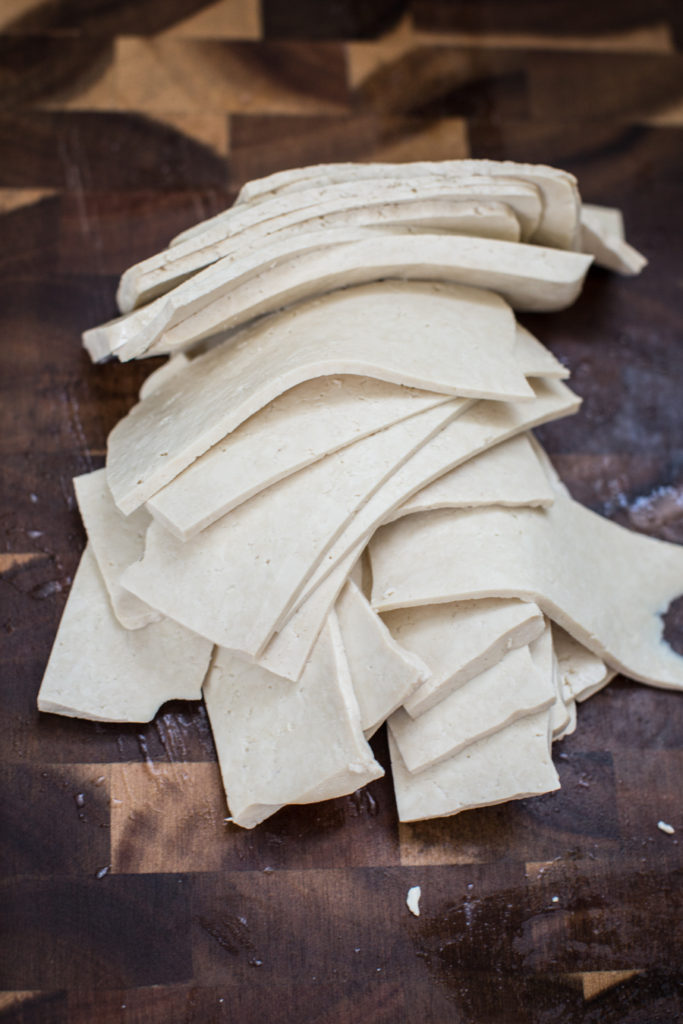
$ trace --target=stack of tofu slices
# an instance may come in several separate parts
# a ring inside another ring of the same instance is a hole
[[[170,699],[206,700],[232,820],[249,829],[286,804],[312,802],[351,793],[383,774],[367,741],[388,720],[394,783],[401,820],[441,816],[558,788],[550,744],[576,727],[576,706],[619,672],[654,686],[683,687],[683,660],[663,642],[661,615],[683,587],[683,548],[630,533],[573,502],[530,431],[536,425],[576,412],[580,401],[565,384],[566,370],[515,318],[515,311],[558,311],[575,302],[592,259],[622,273],[636,273],[645,262],[625,241],[619,211],[581,205],[574,177],[554,168],[481,160],[434,163],[316,166],[283,172],[245,185],[233,207],[175,238],[167,249],[124,272],[118,294],[121,317],[86,332],[83,342],[94,360],[170,356],[145,382],[139,401],[109,435],[106,468],[73,481],[88,539],[37,700],[41,710],[103,721],[147,721]]]

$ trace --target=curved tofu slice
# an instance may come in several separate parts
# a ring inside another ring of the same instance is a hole
[[[147,501],[146,509],[180,539],[187,540],[251,497],[294,472],[353,442],[412,416],[452,400],[449,396],[399,386],[370,378],[346,375],[338,377],[323,377],[304,382],[275,399],[244,422],[197,459]]]
[[[557,625],[553,625],[553,645],[556,654],[566,702],[583,699],[586,694],[592,694],[608,682],[609,674],[607,666],[604,662]]]
[[[683,589],[683,547],[634,533],[594,514],[559,491],[552,506],[546,509],[439,511],[408,517],[380,530],[372,542],[373,604],[379,611],[396,607],[492,596],[515,597],[536,602],[548,616],[609,665],[639,681],[669,688],[683,688],[683,658],[663,641],[661,616]]]
[[[548,711],[518,720],[504,729],[475,743],[451,758],[417,773],[409,773],[389,732],[389,741],[394,787],[400,821],[413,821],[453,815],[464,810],[487,806],[557,790],[560,784],[550,753]]]
[[[442,508],[463,508],[493,505],[513,507],[519,506],[546,507],[553,503],[555,492],[551,486],[527,435],[523,434],[500,444],[473,458],[442,476],[412,496],[388,517],[387,522],[412,514]]]
[[[620,209],[584,204],[581,209],[581,250],[594,256],[597,265],[624,275],[631,276],[639,274],[648,263],[647,259],[625,240],[623,218]]]
[[[117,506],[126,514],[134,510],[214,444],[279,395],[306,380],[344,372],[445,394],[531,401],[534,394],[515,360],[515,319],[503,300],[492,294],[468,287],[417,283],[400,286],[393,282],[346,290],[284,312],[241,333],[232,345],[219,347],[192,361],[178,381],[172,377],[136,406],[114,428],[108,438],[107,480]]]
[[[149,722],[163,703],[173,699],[198,700],[212,650],[212,644],[169,619],[134,630],[124,629],[115,618],[92,551],[88,545],[83,553],[62,618],[38,696],[38,710],[69,716],[109,722]]]
[[[366,736],[371,735],[430,674],[426,665],[417,655],[401,648],[355,584],[349,580],[337,600],[335,608],[355,694],[358,701],[362,728]]]
[[[464,159],[443,161],[422,161],[403,164],[377,163],[362,164],[356,163],[321,164],[281,171],[245,184],[237,197],[236,205],[257,201],[262,202],[270,195],[291,192],[321,184],[353,182],[360,188],[368,181],[388,176],[399,176],[411,181],[428,179],[435,175],[457,178],[461,176],[469,177],[481,175],[526,182],[538,188],[543,200],[543,212],[532,239],[540,244],[570,249],[577,246],[580,202],[576,180],[574,176],[562,170],[548,166],[482,159]]]
[[[144,558],[130,566],[122,576],[122,584],[153,607],[235,653],[254,658],[286,617],[293,601],[326,550],[357,509],[412,453],[463,408],[456,399],[354,443],[285,479],[241,505],[189,541],[181,542],[154,521],[148,530]]]
[[[251,829],[284,804],[309,802],[348,794],[384,774],[365,740],[337,626],[331,620],[323,629],[299,682],[294,683],[278,678],[258,666],[248,664],[218,648],[204,686],[204,694],[229,807],[234,823]]]
[[[408,713],[415,719],[434,707],[465,683],[499,663],[509,651],[527,645],[540,636],[544,629],[544,617],[535,604],[513,600],[497,599],[480,600],[406,608],[384,613],[383,618],[391,633],[402,646],[414,651],[425,661],[432,674],[403,704]]]
[[[404,764],[410,772],[419,772],[457,754],[472,744],[503,729],[518,719],[549,709],[556,699],[552,680],[537,670],[527,646],[508,652],[500,662],[472,679],[414,720],[402,707],[389,718],[389,728]]]
[[[73,483],[79,509],[92,551],[109,595],[113,611],[120,624],[127,629],[138,629],[162,619],[162,615],[121,586],[120,578],[124,570],[144,554],[145,536],[151,520],[149,514],[142,508],[126,518],[115,506],[107,485],[105,471],[101,470],[74,478]]]
[[[285,204],[296,207],[278,216],[264,216],[266,204],[228,211],[234,215],[223,222],[222,231],[210,230],[181,245],[173,246],[128,269],[122,276],[117,294],[117,303],[122,313],[126,313],[166,292],[208,266],[260,240],[264,245],[276,234],[279,241],[311,231],[353,227],[371,227],[383,231],[397,226],[417,230],[437,230],[517,241],[521,238],[521,221],[527,228],[525,239],[540,218],[541,205],[538,193],[527,184],[509,183],[468,187],[458,190],[437,184],[419,192],[404,183],[400,188],[389,189],[383,184],[363,198],[347,186],[298,193]],[[279,198],[267,206],[283,206],[283,200]]]

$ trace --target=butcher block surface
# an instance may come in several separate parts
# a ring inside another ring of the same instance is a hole
[[[638,279],[591,270],[584,293],[571,310],[522,319],[572,370],[571,386],[585,398],[581,413],[538,432],[573,496],[617,523],[683,544],[683,11],[675,0],[600,3],[484,0],[287,0],[121,0],[8,0],[0,9],[0,441],[2,465],[0,573],[2,686],[0,692],[0,1021],[39,1024],[257,1024],[400,1024],[417,1021],[439,1024],[668,1024],[683,1017],[681,926],[683,696],[619,679],[578,709],[578,730],[553,748],[563,788],[558,793],[421,824],[398,825],[390,775],[348,798],[282,811],[249,833],[229,824],[207,717],[200,704],[166,704],[149,726],[103,725],[37,713],[37,691],[85,539],[70,479],[102,466],[107,434],[132,405],[140,384],[157,361],[92,366],[80,346],[81,331],[113,316],[117,276],[186,227],[230,204],[244,181],[279,169],[318,161],[435,159],[474,156],[556,164],[577,174],[584,200],[622,207],[629,239],[651,262]],[[683,651],[683,616],[672,609],[666,635]],[[415,884],[422,888],[419,918],[409,913],[405,897]],[[372,746],[389,769],[384,730]]]

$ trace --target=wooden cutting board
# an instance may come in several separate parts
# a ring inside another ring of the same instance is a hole
[[[564,313],[523,319],[572,368],[572,386],[585,398],[582,413],[538,432],[575,497],[608,517],[652,535],[683,543],[683,362],[680,240],[683,233],[683,74],[680,6],[662,1],[582,5],[522,3],[375,0],[371,3],[239,0],[52,4],[14,0],[0,12],[0,204],[3,245],[0,305],[2,494],[0,764],[0,1020],[28,1022],[292,1022],[296,1024],[600,1022],[662,1024],[680,1019],[683,697],[619,680],[579,709],[577,732],[554,748],[563,788],[557,794],[423,824],[398,826],[389,776],[350,798],[281,812],[250,833],[224,823],[226,812],[207,718],[201,705],[167,705],[148,727],[107,726],[37,714],[34,700],[84,541],[70,480],[102,464],[107,433],[133,403],[139,385],[156,363],[92,366],[80,348],[80,331],[113,315],[117,275],[187,226],[227,205],[245,179],[288,166],[325,160],[493,157],[553,163],[577,173],[585,200],[623,207],[630,239],[651,261],[637,280],[592,271],[580,302]],[[421,917],[411,916],[404,899],[413,884],[422,887]],[[670,616],[670,637],[683,650],[683,631]],[[372,745],[388,767],[384,733]],[[674,836],[657,829],[659,819],[676,826]]]

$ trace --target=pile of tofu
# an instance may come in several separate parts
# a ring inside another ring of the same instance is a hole
[[[109,434],[106,467],[73,481],[88,538],[38,696],[40,710],[102,721],[149,721],[165,701],[205,699],[232,821],[250,829],[288,803],[308,803],[349,794],[384,774],[367,740],[387,721],[399,818],[411,822],[557,789],[550,744],[576,728],[576,704],[602,688],[617,671],[656,686],[683,688],[683,660],[662,641],[662,615],[683,586],[683,548],[625,531],[573,502],[532,433],[532,427],[576,412],[581,402],[566,384],[567,370],[515,317],[515,311],[558,311],[576,301],[592,259],[621,273],[638,273],[645,261],[625,240],[619,211],[582,206],[573,176],[546,166],[468,160],[409,164],[338,164],[289,170],[246,184],[232,208],[176,237],[168,248],[124,272],[117,294],[121,317],[84,333],[84,344],[94,360],[169,356],[144,382],[139,401]]]

